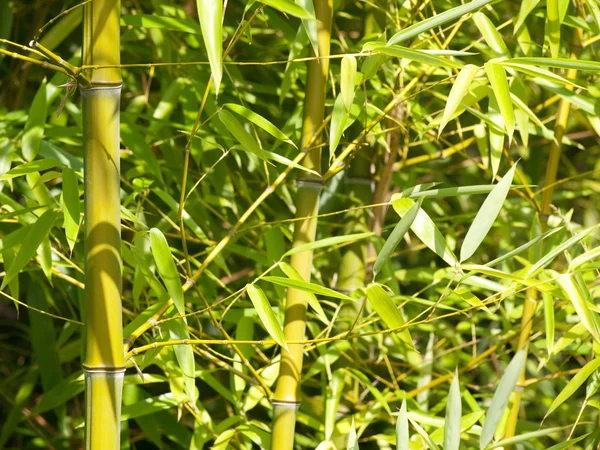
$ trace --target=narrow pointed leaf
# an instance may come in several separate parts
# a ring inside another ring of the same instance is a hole
[[[459,382],[458,371],[456,370],[451,384],[447,402],[444,426],[444,442],[443,446],[444,450],[458,450],[460,442],[462,408]]]
[[[503,127],[499,131],[497,126],[493,127],[488,124],[490,149],[490,159],[493,178],[495,178],[498,172],[503,151],[505,135],[502,130],[506,127],[504,125],[504,120],[499,110],[499,107],[495,95],[489,95],[488,116],[493,123]]]
[[[409,420],[417,432],[423,439],[427,444],[429,449],[434,450],[441,450],[439,446],[434,442],[426,431],[415,421],[409,417]]]
[[[230,103],[223,105],[230,110],[242,116],[256,125],[277,139],[290,144],[296,147],[292,140],[272,123],[260,115],[249,109],[241,105]]]
[[[410,440],[408,421],[406,398],[404,397],[400,410],[397,417],[396,426],[396,450],[409,450],[409,438]]]
[[[241,145],[243,149],[256,155],[265,160],[265,156],[257,141],[253,137],[232,114],[222,109],[218,114],[218,118]]]
[[[329,155],[331,161],[335,156],[335,151],[338,146],[345,128],[346,123],[349,117],[349,111],[345,108],[343,96],[339,94],[336,99],[334,105],[331,118],[329,146]]]
[[[217,94],[218,95],[222,78],[222,27],[223,5],[223,0],[196,0],[198,13],[202,35],[206,49]]]
[[[567,384],[554,400],[545,416],[547,417],[576,392],[582,385],[600,366],[600,358],[595,358],[584,366]]]
[[[310,292],[306,292],[308,297],[308,301],[309,305],[313,308],[318,317],[325,323],[329,325],[330,321],[328,320],[326,315],[322,307],[314,293]],[[279,263],[283,272],[290,278],[299,281],[303,281],[301,276],[291,265],[283,261]]]
[[[283,257],[289,256],[296,253],[327,247],[332,247],[365,239],[374,235],[372,232],[367,232],[363,233],[359,233],[333,237],[321,239],[316,241],[301,245],[293,248],[285,253]]]
[[[405,322],[399,310],[391,298],[381,285],[373,283],[366,288],[367,298],[371,306],[384,322],[388,328],[392,329],[399,328],[405,325]],[[415,348],[411,337],[407,328],[406,328],[398,332],[399,338],[411,348]]]
[[[589,294],[586,292],[582,292],[582,289],[576,279],[576,275],[571,273],[570,273],[560,275],[557,281],[573,305],[578,316],[585,327],[595,340],[600,343],[600,333],[589,304],[588,301]]]
[[[299,5],[289,0],[259,0],[260,2],[273,8],[281,12],[303,19],[314,19],[314,17],[306,10]]]
[[[540,0],[522,0],[521,5],[519,9],[519,13],[518,18],[514,26],[514,33],[516,34],[518,30],[522,27],[526,19],[533,9],[539,4]]]
[[[319,295],[336,298],[344,300],[355,301],[355,300],[348,296],[334,290],[312,283],[300,280],[290,279],[282,277],[272,276],[264,276],[262,279],[269,282],[289,288],[293,288]]]
[[[40,159],[22,164],[17,166],[0,176],[0,180],[5,180],[14,178],[22,176],[28,174],[63,166],[63,165],[59,160],[51,158],[44,159]]]
[[[425,32],[444,24],[460,18],[469,13],[477,10],[490,3],[493,0],[475,0],[457,7],[447,10],[441,13],[417,23],[397,33],[391,37],[387,44],[392,45],[405,41]]]
[[[509,143],[511,142],[515,127],[515,121],[514,112],[510,96],[510,92],[505,70],[499,63],[485,63],[485,69],[501,113],[504,120],[505,126],[509,139]]]
[[[414,61],[429,66],[451,68],[461,68],[463,64],[456,61],[429,53],[397,45],[385,45],[379,42],[371,42],[364,45],[363,50],[368,51],[375,51],[379,53],[394,57]]]
[[[560,29],[561,23],[560,19],[559,0],[546,0],[546,27],[545,34],[548,40],[550,48],[550,54],[554,59],[558,56],[560,48]]]
[[[6,272],[1,286],[2,290],[12,279],[18,275],[31,259],[35,256],[38,249],[42,243],[48,236],[53,225],[59,214],[51,209],[42,214],[28,232],[23,242],[21,247]]]
[[[476,65],[467,65],[461,70],[452,86],[443,114],[438,135],[440,135],[442,131],[456,111],[460,105],[479,69]]]
[[[382,247],[373,266],[373,276],[375,278],[396,248],[414,221],[420,208],[421,203],[420,201],[415,203],[398,223]]]
[[[341,64],[341,68],[340,89],[346,111],[349,112],[354,100],[354,85],[357,69],[357,59],[352,55],[347,55],[343,57]]]
[[[71,251],[72,251],[75,244],[79,228],[80,218],[80,206],[78,180],[74,171],[70,168],[65,168],[63,171],[63,198],[62,196],[63,203],[64,225],[66,235]]]
[[[499,56],[503,56],[510,57],[510,53],[507,48],[497,28],[485,14],[481,12],[478,12],[473,15],[473,19],[477,27],[481,33],[489,47]]]
[[[443,236],[435,225],[432,220],[423,209],[419,209],[416,217],[411,226],[411,229],[423,243],[433,251],[451,266],[457,266],[459,263]],[[393,206],[396,212],[403,218],[416,202],[408,198],[400,198],[393,199]]]
[[[500,211],[511,187],[513,178],[517,166],[515,163],[512,167],[489,194],[479,210],[465,237],[460,254],[460,261],[463,262],[472,256],[488,234]]]
[[[162,232],[156,228],[150,229],[150,237],[152,253],[155,261],[157,270],[169,294],[173,300],[178,313],[182,315],[185,313],[183,292],[180,277],[167,241]]]
[[[283,331],[267,298],[263,291],[258,287],[253,284],[247,286],[248,294],[263,325],[271,337],[283,348],[287,348]]]
[[[31,105],[22,140],[22,150],[24,158],[28,161],[32,161],[39,152],[42,139],[44,135],[44,129],[47,113],[47,84],[46,79],[44,79],[35,96]]]
[[[355,427],[354,417],[352,417],[352,418],[349,435],[348,434],[347,446],[347,450],[359,450],[359,446]]]
[[[526,353],[521,349],[513,358],[507,367],[494,394],[491,404],[487,412],[485,420],[480,437],[480,449],[484,449],[493,439],[495,432],[508,404],[510,396],[516,385],[520,375],[524,367],[526,359]]]

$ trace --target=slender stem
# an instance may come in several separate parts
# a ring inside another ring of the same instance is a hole
[[[288,344],[289,351],[283,351],[275,393],[273,400],[274,406],[272,438],[272,450],[292,449],[294,445],[294,435],[297,409],[300,399],[300,384],[303,356],[303,344]],[[307,154],[303,162],[304,166],[318,173],[321,171],[321,139],[319,130],[324,122],[324,115],[329,59],[309,61],[308,66],[304,111],[302,137],[302,148]],[[304,338],[306,325],[305,320],[308,297],[305,292],[295,289],[288,289],[285,312],[284,333],[286,341],[300,340]],[[309,217],[317,214],[322,178],[303,173],[299,177],[296,204],[296,217]],[[330,43],[332,12],[332,0],[316,0],[315,5],[317,24],[319,57],[330,55]],[[293,243],[294,248],[315,240],[317,219],[304,219],[295,224]],[[312,250],[292,254],[291,265],[305,280],[309,280],[312,266]],[[315,145],[311,147],[310,142],[315,138]]]
[[[121,75],[119,69],[101,69],[89,75],[89,83],[81,84],[83,121],[85,207],[85,236],[86,354],[83,366],[86,379],[86,429],[85,450],[120,449],[120,420],[121,400],[125,362],[123,349],[121,289],[122,279],[122,265],[120,253],[120,140],[119,135],[120,113]],[[84,64],[118,64],[120,60],[120,0],[95,0],[84,6],[84,27],[83,58]]]

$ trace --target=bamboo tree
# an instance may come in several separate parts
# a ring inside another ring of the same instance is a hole
[[[275,393],[273,398],[274,410],[272,442],[272,450],[293,449],[294,437],[296,413],[300,400],[300,385],[303,357],[303,344],[288,344],[289,351],[283,351]],[[302,149],[307,153],[302,165],[321,174],[321,141],[320,134],[323,121],[329,66],[329,60],[324,58],[309,60],[305,96],[302,136]],[[296,202],[296,216],[299,220],[295,225],[293,245],[295,247],[314,241],[316,231],[319,196],[322,185],[322,177],[303,173],[298,180],[298,190]],[[305,320],[307,305],[307,293],[296,289],[289,289],[286,302],[284,332],[286,341],[303,340],[305,335]],[[327,57],[330,53],[330,41],[332,14],[332,0],[316,0],[315,5],[319,57]],[[310,279],[312,263],[312,251],[305,251],[292,254],[291,265],[306,280]]]
[[[85,449],[118,449],[120,445],[120,416],[123,379],[125,368],[122,329],[120,233],[120,205],[119,114],[122,79],[118,68],[102,68],[87,74],[89,84],[81,86],[83,109],[85,212],[86,228],[85,232],[86,354],[83,365],[86,382],[86,422]],[[95,0],[84,7],[83,65],[120,65],[120,0]]]

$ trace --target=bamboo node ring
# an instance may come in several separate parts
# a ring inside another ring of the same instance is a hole
[[[185,345],[188,344],[188,339],[185,339],[181,342]]]

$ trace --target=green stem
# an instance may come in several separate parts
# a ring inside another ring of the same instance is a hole
[[[86,429],[85,450],[107,449],[116,450],[120,448],[120,421],[121,399],[125,362],[123,349],[121,292],[122,276],[122,265],[120,253],[120,140],[119,136],[121,80],[120,69],[101,69],[89,74],[89,82],[81,86],[83,122],[85,210],[85,234],[86,354],[83,366],[86,379]],[[96,0],[84,6],[83,64],[118,64],[120,60],[120,41],[119,28],[120,2],[116,0]]]
[[[303,344],[288,344],[289,351],[283,351],[275,393],[273,398],[274,410],[272,450],[291,450],[294,445],[294,438],[296,413],[300,399],[300,385],[303,357]],[[307,153],[303,161],[304,166],[317,172],[321,173],[321,128],[323,123],[329,66],[329,59],[309,61],[305,98],[302,137],[302,149]],[[314,241],[316,232],[319,197],[323,178],[302,173],[298,181],[298,192],[296,202],[296,217],[300,219],[295,225],[293,248]],[[305,320],[308,298],[305,292],[295,289],[288,289],[284,326],[285,341],[304,340],[306,324]],[[317,24],[319,56],[328,56],[330,52],[330,45],[332,14],[332,0],[316,0],[315,5]],[[292,254],[291,265],[305,280],[310,280],[313,252],[311,250]]]

